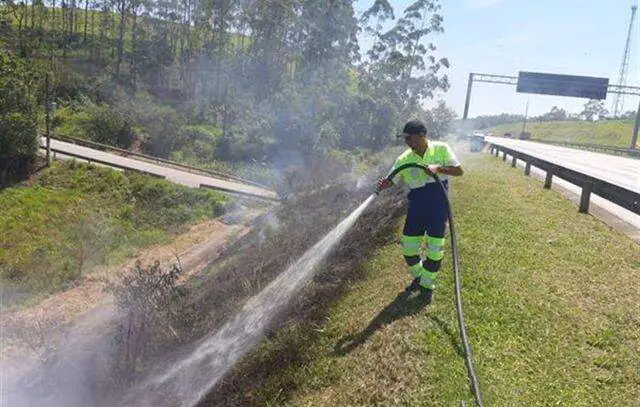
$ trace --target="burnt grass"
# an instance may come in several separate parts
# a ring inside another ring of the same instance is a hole
[[[292,299],[289,308],[278,316],[266,334],[267,338],[274,337],[283,326],[296,323],[303,335],[288,336],[266,355],[256,355],[252,351],[226,375],[202,402],[200,406],[261,405],[264,401],[251,398],[252,389],[261,387],[275,369],[285,369],[289,365],[304,362],[298,350],[305,348],[305,342],[313,340],[314,328],[321,322],[334,302],[346,292],[350,282],[362,277],[361,264],[379,248],[396,239],[397,220],[404,212],[404,198],[401,191],[388,191],[376,198],[352,228],[320,266],[315,278],[296,298]],[[373,189],[368,188],[358,191],[343,183],[326,187],[317,192],[301,192],[295,201],[285,202],[277,212],[277,231],[272,231],[270,226],[256,227],[252,233],[230,250],[226,257],[225,266],[200,286],[193,308],[199,310],[197,325],[201,333],[214,331],[250,297],[256,294],[367,198]]]
[[[179,310],[169,323],[179,336],[162,335],[158,327],[139,358],[138,373],[124,380],[127,384],[117,389],[120,394],[126,393],[126,388],[140,382],[148,374],[161,366],[168,366],[186,355],[203,340],[214,333],[241,308],[247,300],[257,294],[362,203],[373,191],[375,177],[359,182],[362,188],[358,188],[355,178],[335,170],[331,173],[325,168],[322,172],[310,171],[292,185],[288,197],[270,211],[256,219],[251,231],[220,255],[217,260],[189,282],[187,298],[179,305]],[[265,339],[272,338],[292,323],[298,325],[304,333],[279,342],[278,348],[259,358],[251,351],[230,370],[201,402],[200,406],[263,405],[263,401],[253,398],[251,388],[258,388],[269,379],[270,373],[301,361],[302,357],[298,350],[305,348],[305,342],[313,340],[314,327],[322,321],[335,301],[345,293],[350,283],[363,277],[360,265],[379,248],[397,239],[397,219],[405,212],[404,194],[396,188],[378,196],[320,265],[314,278],[290,303],[288,308],[274,318],[265,335]]]

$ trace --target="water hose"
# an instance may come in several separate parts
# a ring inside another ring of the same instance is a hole
[[[443,184],[438,175],[427,170],[425,166],[414,163],[408,164],[404,164],[394,169],[386,178],[390,181],[401,171],[408,168],[419,168],[426,171],[440,186],[447,205],[452,250],[453,266],[455,281],[455,289],[456,311],[461,340],[464,348],[466,365],[472,393],[476,402],[477,406],[482,407],[484,406],[477,378],[474,371],[471,349],[468,340],[463,312],[460,276],[456,236],[452,209],[447,192]],[[376,190],[377,194],[381,191]]]

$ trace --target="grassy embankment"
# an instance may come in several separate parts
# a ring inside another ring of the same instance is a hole
[[[640,273],[640,250],[637,244],[612,230],[593,217],[579,214],[574,205],[556,192],[543,190],[541,183],[491,157],[477,155],[464,158],[468,173],[454,182],[452,190],[463,276],[463,300],[476,369],[487,406],[599,405],[637,406],[640,399],[640,292],[636,289]],[[425,307],[400,295],[409,279],[398,243],[381,248],[361,269],[362,280],[352,282],[347,293],[322,315],[302,322],[290,322],[245,358],[204,405],[281,405],[304,406],[389,405],[453,406],[465,399],[472,405],[455,316],[451,262],[448,256],[433,303]]]
[[[532,123],[527,123],[527,131],[531,133],[533,139],[566,142],[585,143],[598,144],[625,148],[629,148],[633,131],[634,120],[612,120],[610,121],[591,122],[581,121],[534,122]],[[520,123],[515,123],[497,126],[492,131],[494,135],[502,135],[507,132],[511,132],[518,135],[523,125]]]
[[[135,173],[128,174],[104,168],[70,162],[58,163],[36,175],[28,182],[0,191],[0,266],[0,280],[8,291],[35,294],[48,293],[68,287],[84,275],[92,265],[121,261],[134,253],[135,248],[167,241],[193,222],[222,214],[228,201],[224,195],[213,191],[192,189]]]

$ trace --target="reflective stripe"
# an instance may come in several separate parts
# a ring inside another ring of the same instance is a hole
[[[427,236],[427,258],[436,261],[442,260],[444,256],[444,247],[445,239],[443,238],[433,237]]]
[[[402,242],[403,248],[419,248],[420,246],[420,242]]]
[[[432,290],[435,289],[435,284],[437,276],[437,273],[430,272],[428,271],[421,265],[422,270],[421,273],[420,284],[421,286]]]
[[[423,275],[420,279],[420,285],[425,288],[427,288],[431,290],[435,289],[435,282],[428,277],[427,277]]]
[[[443,259],[444,257],[444,251],[428,251],[427,254],[427,258],[434,261],[439,261]]]
[[[415,278],[420,277],[422,273],[423,268],[420,261],[414,265],[409,267],[409,271],[411,275]]]
[[[421,236],[411,236],[403,235],[402,240],[403,256],[414,256],[419,255],[422,238]]]

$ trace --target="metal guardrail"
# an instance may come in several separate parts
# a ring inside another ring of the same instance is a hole
[[[546,175],[544,188],[550,189],[552,184],[552,180],[554,176],[558,177],[582,188],[580,201],[579,212],[584,213],[588,213],[590,198],[590,194],[594,193],[636,214],[640,214],[640,193],[633,191],[627,189],[611,183],[564,167],[559,165],[498,144],[489,143],[489,151],[498,158],[499,152],[503,152],[503,161],[506,161],[507,154],[512,157],[511,167],[515,167],[518,159],[525,162],[525,175],[530,175],[530,170],[532,165],[546,171]]]
[[[124,149],[96,142],[89,140],[81,139],[69,136],[65,136],[56,134],[50,137],[55,140],[68,142],[103,151],[111,151],[120,153],[127,157],[131,156],[145,159],[157,163],[161,163],[173,166],[181,169],[185,169],[191,172],[195,171],[209,175],[236,181],[255,186],[266,189],[271,189],[269,187],[254,181],[249,180],[228,174],[216,171],[192,166],[165,159],[131,151]]]

